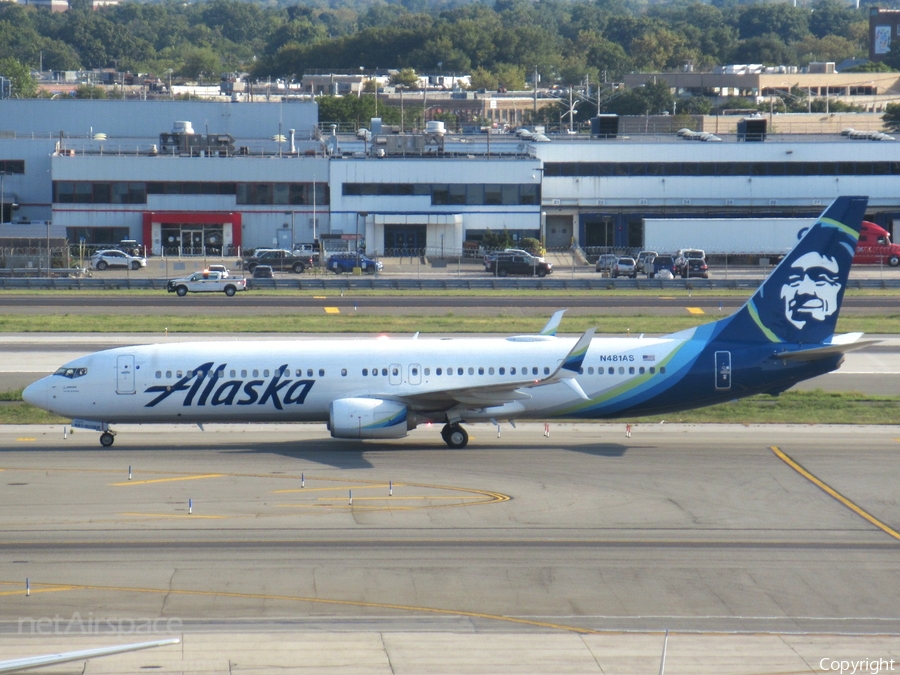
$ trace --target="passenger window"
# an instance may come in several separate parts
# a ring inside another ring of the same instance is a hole
[[[382,368],[381,371],[381,375],[383,376],[387,376],[387,368]]]
[[[583,375],[584,373],[585,372],[583,367],[578,369],[580,370],[578,371],[580,375]]]
[[[438,367],[436,370],[436,375],[440,376],[441,374],[442,376],[442,368]]]
[[[451,367],[452,368],[447,368],[447,375],[452,376],[453,374],[453,368]]]
[[[424,370],[424,375],[426,376],[430,376],[430,368],[427,368],[427,366]]]
[[[655,367],[651,366],[650,368],[649,366],[649,373],[651,374],[655,374]]]
[[[263,373],[263,377],[269,377],[269,371],[268,369],[264,369]]]
[[[166,371],[166,378],[171,378],[172,376],[172,371]]]
[[[666,369],[665,366],[661,366],[659,370],[659,371],[661,374],[665,374],[666,373]]]
[[[645,369],[643,366],[639,368],[639,374],[643,374],[645,373]]]
[[[532,367],[532,374],[534,375],[538,375],[538,368],[536,367]]]
[[[176,371],[176,377],[180,378],[184,375],[182,375],[182,371],[178,370],[180,371]]]
[[[231,378],[235,378],[236,376],[236,371],[232,369],[232,370],[229,371],[229,375]]]
[[[457,370],[457,375],[462,376],[464,372],[463,368],[462,367],[458,367]]]
[[[511,375],[515,375],[516,373],[516,369],[515,367],[511,367],[510,369],[510,373]]]
[[[323,369],[319,369],[318,373],[320,378],[325,376],[325,370]]]
[[[307,377],[312,377],[313,375],[313,369],[309,368],[307,370]]]
[[[341,371],[342,378],[347,376],[347,369],[345,368],[344,367]]]
[[[399,371],[398,368],[394,367],[391,369],[392,376],[397,376],[399,375]]]
[[[484,375],[485,372],[483,367],[479,367],[478,370],[478,374],[480,375]]]
[[[246,378],[247,376],[247,371],[246,369],[242,369],[241,372],[241,376],[242,378]]]
[[[500,367],[498,372],[499,372],[500,375],[504,375],[505,373],[505,369],[504,367]]]
[[[368,376],[368,369],[364,369],[366,368],[362,369],[362,376]]]
[[[258,369],[253,369],[252,373],[252,377],[256,378],[259,376],[259,372]]]
[[[473,367],[469,367],[468,369],[468,373],[469,375],[473,375],[474,373],[474,369]]]
[[[549,375],[550,374],[550,370],[548,366],[547,368],[545,365],[544,369],[544,373],[545,375]]]
[[[621,365],[618,370],[619,370],[619,374],[624,374],[625,371],[623,366],[622,368]]]
[[[156,371],[155,374],[156,379],[160,379],[162,374],[161,371]]]
[[[614,369],[613,367],[609,367],[608,370],[608,374],[612,375],[613,373],[614,375]]]
[[[588,370],[589,375],[593,375],[594,373],[594,369],[593,367],[589,367]]]
[[[298,377],[302,377],[302,369],[299,369],[299,368],[295,370],[295,376]]]
[[[629,366],[629,374],[635,374],[635,369],[632,365],[630,368]]]
[[[493,367],[489,367],[488,372],[489,375],[493,375],[494,373],[494,369]]]

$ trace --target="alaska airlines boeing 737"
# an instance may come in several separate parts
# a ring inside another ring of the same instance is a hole
[[[112,423],[327,422],[332,437],[366,439],[400,438],[422,423],[442,424],[442,438],[450,448],[465,448],[469,438],[461,423],[526,419],[605,419],[669,413],[723,402],[759,393],[778,394],[798,382],[838,369],[846,352],[863,346],[860,333],[835,336],[835,327],[868,198],[843,196],[835,200],[736,314],[705,325],[661,337],[594,338],[592,328],[576,339],[555,337],[562,312],[557,312],[541,334],[498,338],[322,340],[299,339],[270,342],[200,342],[115,348],[75,359],[24,390],[26,402],[73,420],[73,426],[97,429],[104,447],[114,442]]]

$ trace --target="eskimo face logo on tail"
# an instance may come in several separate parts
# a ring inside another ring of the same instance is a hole
[[[198,406],[265,405],[270,404],[278,410],[283,410],[283,405],[302,405],[316,380],[309,379],[293,380],[289,379],[290,373],[287,363],[274,370],[274,375],[267,380],[259,379],[225,379],[226,363],[214,368],[214,362],[207,362],[191,371],[172,385],[156,385],[146,388],[145,393],[160,393],[144,407],[154,407],[171,396],[178,395],[183,396],[182,403],[184,407]]]
[[[784,303],[785,318],[798,329],[804,328],[809,320],[823,321],[837,311],[839,304],[839,295],[841,288],[839,281],[839,266],[836,259],[812,251],[801,256],[792,263],[786,283],[782,286],[780,296]]]

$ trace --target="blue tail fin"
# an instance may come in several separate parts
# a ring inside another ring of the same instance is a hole
[[[840,308],[868,199],[860,196],[838,197],[778,265],[748,302],[735,314],[721,322],[719,338],[727,340],[808,344],[824,342],[834,334]]]

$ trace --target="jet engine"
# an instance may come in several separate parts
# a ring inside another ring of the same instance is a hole
[[[408,415],[406,406],[394,401],[370,398],[346,398],[333,401],[330,406],[329,428],[333,438],[371,439],[402,438],[406,436],[408,431]]]

